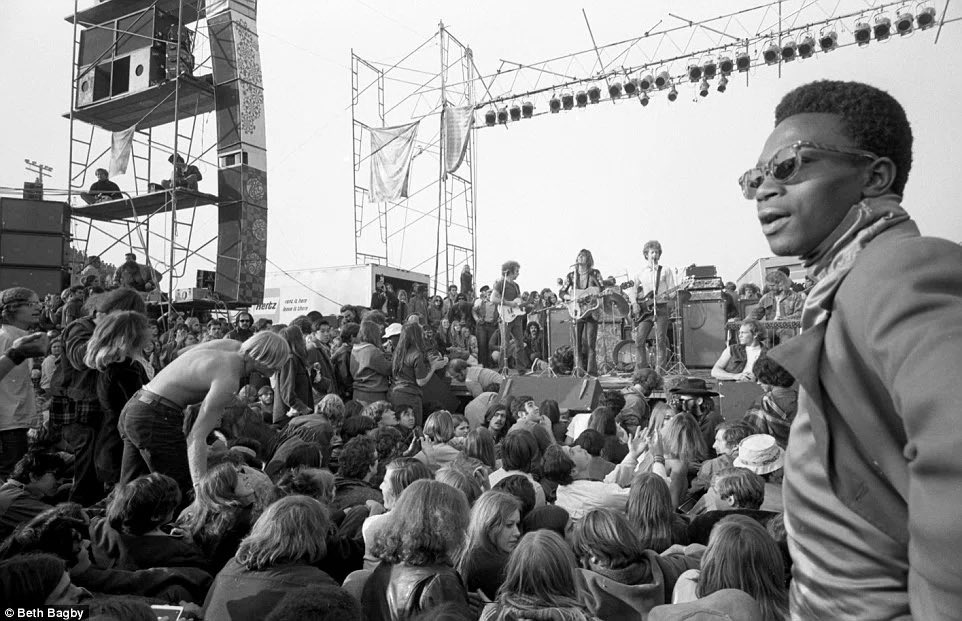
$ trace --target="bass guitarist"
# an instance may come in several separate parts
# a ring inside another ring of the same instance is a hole
[[[635,342],[637,350],[636,364],[638,368],[650,367],[646,346],[646,342],[653,328],[656,327],[655,339],[656,343],[657,369],[664,369],[667,356],[667,331],[670,314],[668,304],[658,300],[658,295],[674,289],[675,282],[672,270],[659,264],[663,246],[656,240],[651,240],[644,245],[643,252],[647,266],[633,279],[636,285],[634,289],[629,291],[633,313],[638,324]]]
[[[574,271],[568,273],[562,292],[562,297],[568,305],[570,314],[575,321],[575,374],[586,372],[592,376],[597,376],[596,344],[598,329],[598,311],[603,281],[600,271],[595,269],[592,253],[586,249],[581,249],[577,256]]]
[[[521,290],[516,280],[520,272],[520,264],[516,261],[511,260],[504,262],[501,269],[502,277],[494,283],[491,300],[498,308],[502,324],[501,341],[501,364],[506,367],[508,357],[504,354],[508,344],[508,333],[516,344],[515,366],[520,370],[526,370],[531,364],[527,357],[523,346],[525,311],[521,298]]]

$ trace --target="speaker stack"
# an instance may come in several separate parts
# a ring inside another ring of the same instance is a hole
[[[16,286],[28,287],[42,297],[49,293],[59,294],[70,282],[66,255],[69,238],[70,209],[67,203],[54,201],[28,200],[4,197],[0,199],[0,290]]]
[[[689,368],[711,368],[727,345],[727,332],[725,302],[720,290],[715,291],[693,291],[690,299],[680,305],[682,334],[681,349],[682,362]]]

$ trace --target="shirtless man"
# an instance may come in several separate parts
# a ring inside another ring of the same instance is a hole
[[[211,341],[184,351],[130,399],[121,415],[120,424],[124,437],[121,483],[126,483],[150,472],[159,472],[175,478],[184,493],[199,483],[207,468],[207,437],[220,420],[224,407],[232,403],[241,379],[255,370],[269,377],[284,364],[290,355],[290,348],[284,339],[273,332],[261,331],[243,343],[227,339]],[[184,407],[200,403],[200,411],[188,435],[184,435]]]

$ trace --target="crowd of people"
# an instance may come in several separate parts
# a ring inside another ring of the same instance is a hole
[[[958,362],[959,279],[962,250],[938,239],[922,238],[898,203],[910,163],[911,135],[899,104],[877,89],[855,83],[817,82],[786,95],[759,165],[741,177],[745,196],[758,202],[763,231],[776,254],[805,256],[816,284],[800,297],[779,276],[712,371],[718,380],[757,380],[765,394],[745,412],[719,414],[717,394],[701,377],[665,377],[642,361],[624,390],[605,390],[593,411],[564,411],[557,402],[498,390],[505,378],[480,337],[496,322],[486,305],[521,307],[517,263],[505,263],[503,278],[473,301],[454,287],[444,299],[379,288],[369,310],[346,306],[335,319],[314,312],[277,326],[240,312],[232,325],[169,313],[150,320],[141,292],[129,287],[69,289],[59,313],[23,286],[0,293],[0,600],[19,607],[84,603],[95,619],[152,619],[151,604],[176,606],[188,617],[211,619],[481,619],[486,621],[731,618],[735,619],[950,618],[960,609],[954,514],[959,502],[953,377],[932,365]],[[803,333],[768,351],[755,318],[801,314]],[[576,290],[596,284],[590,253],[582,252],[570,279]],[[515,365],[529,365],[521,344],[532,336],[511,328]],[[882,140],[863,121],[869,111],[887,119]],[[902,250],[898,275],[881,263],[895,246]],[[471,400],[453,399],[450,382],[465,382]],[[903,325],[923,313],[940,327]],[[534,295],[535,303],[557,303],[549,292]],[[891,295],[910,283],[912,300]],[[647,276],[660,283],[657,257]],[[648,330],[661,329],[653,307]]]

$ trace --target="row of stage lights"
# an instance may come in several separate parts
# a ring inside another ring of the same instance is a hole
[[[923,31],[936,25],[936,11],[932,6],[920,9],[916,16],[907,11],[899,13],[894,22],[889,17],[877,16],[873,24],[863,21],[858,22],[854,29],[854,40],[860,46],[868,45],[873,37],[880,42],[889,39],[893,32],[901,36],[909,35],[917,27]],[[721,75],[716,87],[717,92],[725,93],[732,72],[746,72],[751,68],[752,58],[748,52],[739,52],[734,58],[723,56],[698,64],[689,64],[687,74],[691,83],[699,83],[698,95],[705,98],[711,90],[709,81]],[[816,38],[809,34],[802,35],[800,39],[785,40],[779,45],[773,42],[763,49],[761,58],[768,65],[793,61],[797,58],[811,58],[818,47],[822,52],[830,52],[838,47],[838,36],[836,30],[825,30]],[[623,82],[617,81],[609,82],[608,93],[611,100],[637,96],[642,106],[648,106],[650,91],[668,89],[667,99],[673,103],[677,98],[678,92],[668,71],[664,70],[654,75],[647,73]],[[568,91],[553,95],[549,101],[549,111],[553,113],[599,103],[602,97],[601,87],[593,85],[576,93]],[[506,107],[486,110],[484,117],[486,126],[491,126],[533,117],[535,106],[531,101]]]

